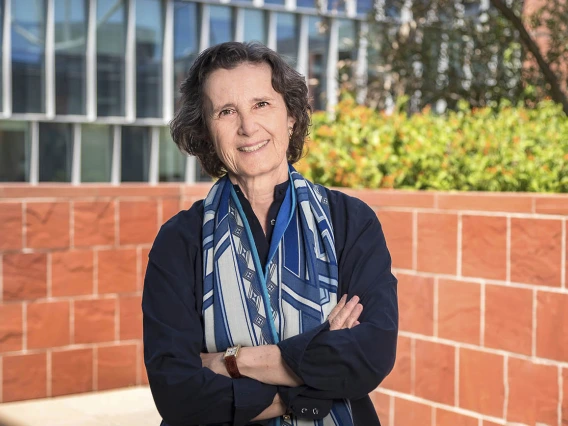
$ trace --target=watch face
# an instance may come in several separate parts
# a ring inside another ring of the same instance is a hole
[[[232,347],[227,349],[225,356],[235,356],[237,353],[237,347]]]

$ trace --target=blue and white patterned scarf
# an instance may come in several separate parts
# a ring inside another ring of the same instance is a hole
[[[234,345],[253,346],[278,343],[280,339],[285,339],[313,329],[323,323],[337,302],[338,269],[335,248],[334,236],[328,202],[323,188],[306,180],[290,166],[290,184],[276,220],[266,265],[261,265],[250,228],[232,184],[227,176],[219,180],[211,189],[204,203],[203,239],[204,281],[203,314],[206,346],[209,352],[221,352]],[[293,426],[353,426],[349,400],[336,400],[329,415],[322,420],[302,420],[292,417]],[[280,418],[273,421],[274,425],[290,424]]]

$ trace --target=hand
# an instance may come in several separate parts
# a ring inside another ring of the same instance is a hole
[[[225,365],[223,358],[224,353],[220,352],[221,353],[201,353],[200,356],[202,360],[202,366],[208,368],[214,372],[214,373],[219,374],[230,377]]]
[[[360,324],[358,319],[364,307],[359,303],[359,296],[353,296],[347,303],[347,295],[344,295],[333,309],[327,318],[330,324],[330,330],[350,329]]]

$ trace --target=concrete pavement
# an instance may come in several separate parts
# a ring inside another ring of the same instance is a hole
[[[0,404],[0,426],[159,426],[161,418],[156,409],[148,386],[123,389],[28,401]]]

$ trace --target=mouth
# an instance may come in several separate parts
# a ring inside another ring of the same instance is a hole
[[[242,147],[240,147],[237,149],[241,152],[249,153],[257,151],[262,148],[268,144],[269,140],[265,140],[255,145]]]

